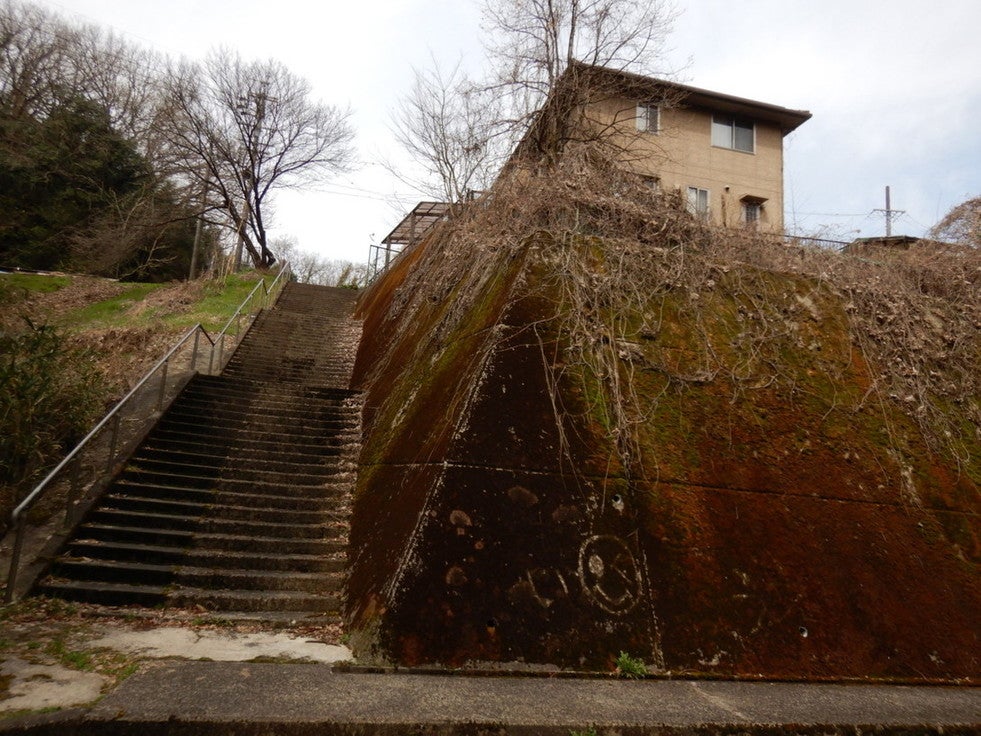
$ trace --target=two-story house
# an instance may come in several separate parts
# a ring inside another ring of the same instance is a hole
[[[616,154],[621,165],[646,179],[655,190],[678,193],[692,213],[718,226],[751,227],[774,233],[783,232],[783,171],[784,167],[783,138],[810,118],[810,113],[626,72],[577,63],[569,66],[504,167],[532,165],[550,156],[561,155],[563,145],[571,141],[595,141]],[[429,229],[447,216],[450,205],[423,201],[376,246],[372,246],[372,273],[383,270],[394,255],[422,238]]]
[[[811,117],[810,113],[639,75],[580,64],[570,65],[515,153],[520,157],[534,156],[548,147],[541,141],[544,135],[564,135],[569,140],[598,140],[616,152],[625,167],[646,178],[661,192],[678,191],[691,212],[717,225],[757,227],[772,232],[783,231],[783,138]]]

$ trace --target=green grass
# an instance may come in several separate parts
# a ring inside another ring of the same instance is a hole
[[[224,284],[209,282],[205,287],[205,295],[189,312],[166,317],[167,324],[188,328],[200,322],[210,333],[220,330],[259,281],[253,273],[229,275]],[[274,276],[270,276],[266,279],[267,287],[271,284]]]
[[[51,641],[44,650],[47,654],[54,657],[65,666],[74,669],[82,671],[89,671],[93,670],[92,655],[90,652],[68,649],[63,640],[58,638]]]
[[[36,274],[10,273],[0,274],[0,304],[8,308],[33,294],[54,292],[68,285],[72,280],[67,276],[48,276]]]
[[[221,329],[258,282],[258,275],[253,272],[229,275],[223,282],[203,281],[200,299],[178,313],[169,312],[167,307],[157,306],[133,309],[154,292],[176,285],[172,283],[161,284],[121,282],[122,292],[110,298],[91,303],[69,314],[61,315],[55,319],[58,325],[72,332],[79,332],[90,329],[146,327],[161,323],[168,328],[179,330],[201,323],[211,333]],[[0,303],[8,306],[22,300],[33,293],[47,293],[56,291],[70,284],[72,277],[14,273],[0,275]],[[267,275],[266,284],[271,284],[274,275]]]
[[[103,327],[129,327],[152,323],[156,310],[146,310],[135,316],[128,312],[132,307],[153,292],[166,286],[166,284],[133,283],[126,284],[127,288],[121,293],[108,299],[93,303],[71,315],[69,326],[73,329]]]

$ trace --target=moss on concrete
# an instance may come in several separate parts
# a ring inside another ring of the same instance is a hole
[[[377,330],[358,357],[368,395],[365,444],[354,523],[351,611],[355,627],[371,632],[371,646],[403,663],[516,660],[605,669],[621,649],[639,653],[659,671],[712,675],[970,680],[978,675],[973,618],[981,603],[977,580],[978,440],[950,401],[946,410],[964,428],[962,462],[930,445],[920,423],[879,389],[879,372],[857,342],[846,297],[820,279],[736,264],[708,268],[698,290],[666,282],[620,303],[615,293],[581,286],[612,274],[602,239],[556,239],[540,233],[515,249],[502,248],[473,272],[428,280],[411,270],[433,268],[453,243],[434,240],[377,283],[364,299],[366,321]],[[593,295],[583,317],[566,313],[576,294]],[[561,266],[570,247],[582,255],[574,273]]]

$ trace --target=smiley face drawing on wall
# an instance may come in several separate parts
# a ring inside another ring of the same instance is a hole
[[[609,614],[622,615],[632,610],[640,599],[642,591],[641,573],[634,556],[623,540],[613,535],[595,535],[585,540],[580,549],[578,574],[584,590],[594,603]]]

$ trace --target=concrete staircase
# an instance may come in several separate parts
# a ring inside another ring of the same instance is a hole
[[[345,289],[288,284],[275,307],[260,314],[220,376],[195,376],[75,532],[34,592],[50,596],[111,605],[171,606],[253,614],[258,617],[337,616],[346,564],[349,508],[360,437],[360,400],[348,387],[361,326],[349,318],[356,293]]]

